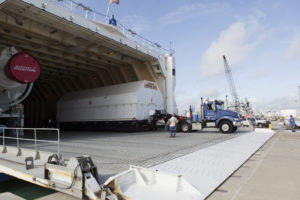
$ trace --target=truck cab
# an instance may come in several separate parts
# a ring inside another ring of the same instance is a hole
[[[201,97],[201,114],[198,115],[194,117],[194,115],[188,119],[183,120],[180,125],[183,132],[189,132],[193,130],[200,130],[204,128],[217,128],[223,133],[232,133],[236,131],[239,126],[241,126],[242,117],[236,112],[230,110],[226,110],[224,107],[224,102],[222,101],[217,100],[213,101],[207,101],[203,103],[203,99]]]
[[[212,101],[204,103],[204,117],[205,121],[215,121],[221,117],[219,116],[224,116],[225,113],[223,112],[226,112],[224,108],[224,102],[216,100],[214,101]]]
[[[202,123],[203,128],[207,128],[211,127],[218,128],[223,133],[230,133],[235,132],[240,125],[242,120],[238,113],[230,110],[226,110],[224,107],[224,102],[222,101],[216,100],[214,101],[207,101],[204,103],[202,103],[201,115]]]

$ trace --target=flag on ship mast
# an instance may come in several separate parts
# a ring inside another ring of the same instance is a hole
[[[118,4],[121,2],[118,0],[109,0],[109,3],[106,16],[106,25],[108,22],[109,12],[111,4]]]
[[[110,0],[110,4],[116,3],[114,4],[119,4],[119,0]]]

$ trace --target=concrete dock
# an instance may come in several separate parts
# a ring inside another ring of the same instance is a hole
[[[243,200],[291,200],[300,199],[300,192],[299,188],[300,182],[300,131],[292,134],[291,131],[281,130],[276,130],[277,133],[243,165],[206,199],[211,200],[236,200],[234,199]]]

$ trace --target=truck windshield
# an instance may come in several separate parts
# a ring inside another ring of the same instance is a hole
[[[219,110],[224,110],[224,104],[216,104],[216,109]]]

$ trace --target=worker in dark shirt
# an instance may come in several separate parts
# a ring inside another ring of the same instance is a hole
[[[290,117],[290,123],[292,131],[293,132],[295,132],[295,120],[291,114]]]
[[[114,15],[111,16],[113,17],[109,20],[109,24],[114,25],[112,26],[117,26],[117,22],[115,18],[114,19]]]

